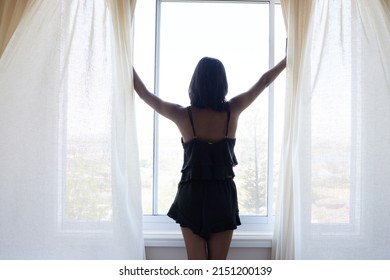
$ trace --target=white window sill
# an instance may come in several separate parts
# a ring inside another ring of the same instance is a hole
[[[272,248],[273,224],[273,220],[269,221],[267,218],[261,217],[242,216],[241,219],[242,225],[237,228],[234,232],[231,247],[244,248]],[[184,247],[184,241],[178,224],[174,223],[171,219],[164,215],[160,216],[144,216],[144,242],[146,247]]]
[[[271,248],[272,244],[272,232],[241,232],[237,230],[234,233],[231,245],[231,247],[244,248]],[[144,231],[144,241],[146,247],[184,247],[184,243],[182,235],[180,231]]]

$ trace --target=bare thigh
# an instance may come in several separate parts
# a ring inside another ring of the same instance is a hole
[[[183,227],[180,229],[182,230],[182,234],[184,239],[187,253],[187,256],[189,260],[205,260],[209,257],[207,257],[207,253],[206,240],[201,237],[200,236],[193,233],[191,229]]]
[[[208,254],[208,259],[215,260],[225,260],[227,257],[229,250],[232,238],[233,232],[233,230],[230,230],[226,231],[212,234],[207,242]]]

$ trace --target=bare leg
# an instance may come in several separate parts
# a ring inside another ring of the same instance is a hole
[[[193,233],[191,229],[182,227],[181,229],[185,243],[187,254],[188,259],[191,260],[205,260],[207,259],[207,255],[206,240],[201,237],[200,236]]]
[[[233,230],[229,230],[229,231],[220,232],[218,233],[212,234],[207,242],[208,250],[208,259],[213,260],[226,260],[230,246],[231,240],[232,240]]]

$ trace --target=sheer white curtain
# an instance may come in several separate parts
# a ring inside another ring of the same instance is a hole
[[[142,259],[144,255],[142,232],[142,214],[137,147],[133,111],[133,98],[131,69],[132,59],[132,22],[136,1],[90,0],[30,0],[0,59],[0,259]],[[0,5],[5,10],[8,5]],[[3,9],[0,14],[8,14]]]
[[[390,147],[390,49],[390,0],[296,1],[283,0],[282,4],[287,19],[288,47],[286,111],[279,205],[276,220],[273,250],[273,258],[280,259],[390,259],[390,219],[388,212],[390,205]]]

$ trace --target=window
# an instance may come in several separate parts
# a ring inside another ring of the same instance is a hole
[[[312,83],[310,105],[310,111],[305,112],[310,120],[310,145],[306,145],[311,155],[310,165],[306,166],[307,173],[311,174],[310,183],[311,212],[307,222],[311,224],[313,229],[319,232],[328,234],[337,228],[338,234],[343,231],[349,234],[357,230],[360,226],[359,218],[360,214],[361,172],[360,154],[361,145],[360,141],[361,127],[361,105],[359,84],[353,81],[360,81],[361,67],[359,60],[354,60],[353,57],[358,56],[361,47],[359,41],[353,39],[353,34],[357,33],[357,27],[351,21],[353,10],[349,3],[341,8],[335,4],[331,7],[341,13],[342,17],[332,19],[332,24],[325,24],[317,15],[314,25],[317,32],[313,33],[311,56],[314,65],[319,65],[320,61],[327,61],[324,65],[317,66]],[[334,48],[328,48],[329,45],[342,46],[342,51],[334,52]],[[319,72],[326,73],[338,73],[333,77],[332,75],[318,74]],[[343,32],[339,30],[349,30],[349,32]],[[320,9],[316,12],[321,13]]]
[[[105,8],[104,0],[88,3],[83,13],[78,14],[74,22],[66,19],[62,22],[62,33],[61,52],[67,54],[68,61],[63,61],[66,70],[64,76],[66,86],[62,89],[60,105],[60,134],[59,169],[64,173],[59,178],[59,183],[62,187],[60,198],[60,225],[62,230],[78,228],[84,230],[94,229],[105,230],[112,221],[113,206],[112,202],[111,173],[111,106],[112,70],[108,61],[109,57],[111,42],[102,34],[108,34],[108,25],[103,21],[94,21],[94,17],[88,12],[95,8],[96,17],[104,18]],[[85,30],[79,27],[85,25],[90,26],[94,24],[97,30],[105,30],[106,33],[96,32],[90,40],[89,44],[85,44]],[[64,14],[74,11],[77,7],[63,4],[62,9]],[[68,36],[72,36],[72,47],[64,44],[69,40]],[[90,52],[92,44],[94,52]]]
[[[260,75],[274,65],[276,59],[282,59],[285,51],[285,30],[281,7],[272,1],[156,1],[150,0],[137,2],[135,25],[135,65],[147,87],[166,100],[185,106],[189,105],[188,88],[191,77],[197,63],[203,56],[216,57],[224,63],[228,77],[229,87],[228,99],[248,89],[259,79]],[[244,225],[254,221],[259,226],[264,228],[273,221],[275,189],[278,181],[277,168],[280,156],[280,143],[276,140],[281,138],[284,85],[283,73],[271,88],[265,90],[255,102],[241,115],[237,135],[236,153],[239,163],[235,169],[239,200],[240,214]],[[183,154],[178,130],[172,122],[156,114],[138,99],[137,110],[144,212],[147,218],[157,218],[166,214],[175,196],[180,176]]]

